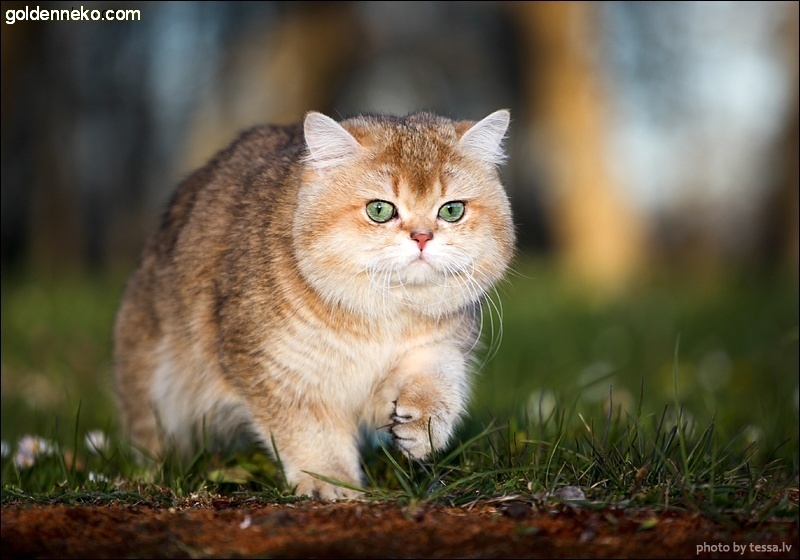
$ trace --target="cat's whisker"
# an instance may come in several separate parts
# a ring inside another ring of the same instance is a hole
[[[374,307],[374,316],[382,322],[388,322],[390,316],[389,312],[392,298],[393,298],[390,274],[391,270],[383,265],[379,268],[377,262],[370,268],[374,271],[372,281],[380,297],[379,304]]]
[[[396,271],[399,285],[403,292],[404,300],[408,302],[413,304],[415,303],[413,299],[408,292],[406,285],[403,281],[399,271]]]
[[[446,267],[448,272],[447,277],[451,276],[450,272],[455,271],[452,276],[459,274],[465,279],[459,285],[469,292],[472,300],[476,302],[476,312],[480,313],[480,319],[478,323],[478,333],[470,351],[474,350],[479,343],[485,324],[485,314],[489,315],[490,334],[488,350],[482,362],[482,366],[493,358],[499,349],[503,336],[503,316],[502,301],[496,286],[489,276],[476,268],[474,261],[463,249],[453,247],[453,250],[463,255],[468,261],[467,265]],[[476,276],[484,280],[488,286],[492,286],[492,290],[497,300],[493,298],[491,293],[478,282]],[[495,313],[497,317],[497,327],[495,327]],[[484,301],[486,305],[484,314]],[[468,265],[471,270],[466,270]]]
[[[480,320],[479,328],[474,342],[470,351],[474,350],[480,344],[482,335],[484,330],[485,322],[485,318],[483,297],[478,299],[476,304],[474,308],[474,313],[478,313]]]
[[[395,295],[392,291],[392,280],[391,278],[392,272],[390,268],[384,268],[383,271],[382,276],[384,288],[382,303],[383,309],[382,315],[388,322],[390,319],[390,310],[392,303],[395,298]]]
[[[377,304],[370,308],[370,316],[375,320],[381,323],[384,323],[386,328],[390,327],[391,316],[390,311],[391,301],[393,297],[391,282],[391,269],[384,266],[379,266],[380,262],[374,262],[367,266],[366,268],[370,283],[379,297]]]
[[[470,260],[467,264],[456,266],[446,266],[448,273],[447,277],[452,276],[458,282],[458,286],[469,293],[473,318],[473,324],[477,326],[473,331],[471,335],[474,339],[468,351],[471,355],[480,343],[484,327],[483,300],[486,295],[486,291],[482,287],[475,279],[473,275],[476,271],[473,260],[464,251],[464,255]],[[468,265],[471,270],[468,270]]]
[[[492,320],[492,336],[489,349],[483,361],[484,364],[492,360],[499,349],[503,336],[503,316],[502,301],[495,287],[494,291],[498,301],[496,301],[487,293],[486,297],[489,307],[490,305],[489,312],[491,318],[493,309],[496,314],[497,312],[498,320],[498,329],[495,337],[494,327],[494,323]]]
[[[491,327],[491,333],[488,351],[482,361],[482,366],[494,358],[498,350],[503,337],[503,316],[502,301],[496,289],[493,289],[494,294],[497,298],[496,302],[490,293],[485,292],[485,300],[487,304],[486,312],[488,313]],[[495,332],[494,317],[496,313],[498,320],[498,326]]]
[[[469,350],[470,356],[480,343],[484,327],[483,305],[481,300],[477,300],[472,306],[473,320],[473,324],[477,324],[477,332],[473,332],[474,340]]]
[[[366,275],[371,285],[380,296],[382,301],[384,298],[383,287],[378,281],[375,276],[377,272],[375,268],[371,262],[365,269]]]
[[[470,296],[471,301],[480,303],[484,291],[480,284],[475,280],[474,275],[476,271],[474,260],[467,252],[459,249],[458,251],[462,253],[467,260],[464,264],[453,267],[456,272],[455,276],[463,278],[459,285],[467,290]]]

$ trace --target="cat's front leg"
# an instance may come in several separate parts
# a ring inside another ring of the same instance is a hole
[[[421,459],[427,456],[434,450],[439,450],[446,446],[453,434],[458,421],[465,409],[468,396],[467,370],[465,357],[456,348],[446,347],[415,349],[403,359],[394,373],[394,383],[398,390],[389,418],[391,422],[390,432],[397,446],[405,453],[415,459]]]
[[[264,444],[272,450],[276,458],[280,458],[285,476],[289,486],[294,488],[294,493],[299,496],[305,495],[317,500],[325,501],[358,498],[362,493],[352,488],[363,488],[363,481],[355,435],[356,427],[338,419],[336,414],[326,410],[322,403],[306,403],[286,407],[273,416],[259,410],[255,415],[255,427],[262,435]],[[318,475],[344,484],[330,483],[313,475]]]

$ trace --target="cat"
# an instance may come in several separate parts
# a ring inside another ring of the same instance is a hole
[[[338,122],[318,112],[309,112],[302,123],[287,126],[257,125],[181,183],[126,286],[114,326],[114,371],[116,396],[125,435],[137,450],[156,459],[172,448],[187,457],[203,443],[226,446],[249,434],[279,457],[287,480],[296,494],[326,500],[357,497],[364,484],[357,445],[360,427],[385,428],[402,453],[419,460],[446,446],[467,406],[472,353],[479,336],[480,302],[505,273],[514,252],[515,235],[510,204],[498,174],[510,113],[500,109],[478,122],[453,120],[426,112],[399,117],[380,115],[359,116]],[[341,482],[333,485],[309,472]]]

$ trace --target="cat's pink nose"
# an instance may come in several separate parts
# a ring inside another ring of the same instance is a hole
[[[425,244],[433,238],[433,234],[430,232],[424,231],[426,232],[412,232],[410,237],[416,241],[420,250],[420,251],[424,250]]]

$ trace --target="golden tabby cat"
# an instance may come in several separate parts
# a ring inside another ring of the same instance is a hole
[[[138,449],[157,457],[171,445],[187,455],[206,437],[215,445],[226,445],[243,433],[251,433],[268,448],[276,445],[287,479],[297,493],[324,499],[352,497],[358,493],[307,474],[314,472],[359,488],[363,484],[358,453],[358,427],[387,425],[399,449],[416,459],[446,445],[468,400],[470,353],[475,344],[480,301],[504,273],[513,252],[514,238],[510,207],[495,166],[504,159],[501,144],[509,122],[509,112],[502,109],[475,123],[420,113],[403,117],[363,116],[337,122],[317,112],[308,113],[302,125],[255,127],[181,184],[127,286],[115,325],[115,372],[117,395],[125,432]]]

